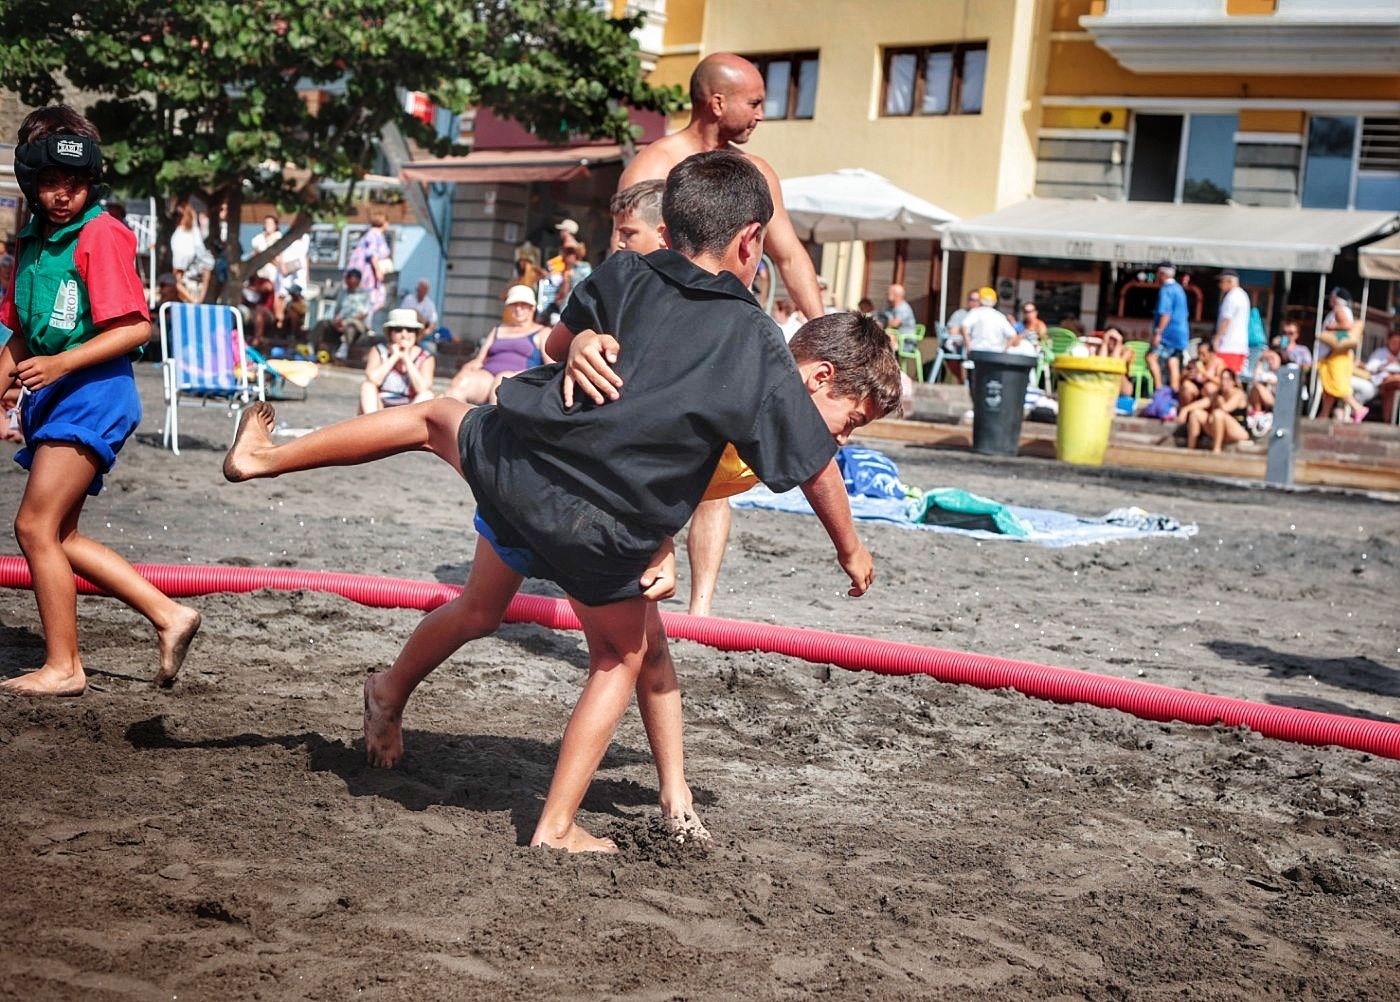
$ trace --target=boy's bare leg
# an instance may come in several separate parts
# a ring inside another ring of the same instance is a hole
[[[364,734],[366,754],[371,765],[391,768],[403,757],[402,712],[412,691],[444,660],[469,641],[492,634],[498,628],[508,605],[523,579],[503,563],[489,543],[479,537],[468,581],[459,597],[424,616],[389,670],[369,675],[364,686]]]
[[[61,530],[63,549],[74,571],[95,585],[123,602],[149,620],[158,632],[160,660],[154,682],[161,687],[170,687],[181,668],[193,640],[201,625],[201,615],[196,609],[175,602],[140,575],[130,563],[109,548],[77,532],[78,511],[73,511]]]
[[[728,498],[700,502],[694,512],[688,527],[687,552],[689,557],[691,581],[689,611],[691,615],[707,616],[711,614],[711,605],[717,585],[731,526],[732,517]]]
[[[653,602],[648,604],[646,623],[646,653],[636,687],[638,706],[656,766],[660,788],[660,806],[664,828],[679,842],[710,842],[711,836],[694,810],[692,793],[686,782],[684,771],[683,722],[679,684],[669,650],[657,605]]]
[[[424,450],[439,456],[461,473],[457,434],[468,406],[447,396],[420,403],[391,408],[345,420],[281,444],[272,443],[276,409],[261,401],[250,405],[243,412],[235,439],[225,459],[223,470],[226,479],[237,482],[315,468],[361,464],[400,453]]]
[[[639,598],[598,607],[574,604],[584,629],[590,653],[589,677],[564,733],[556,768],[531,845],[566,849],[571,852],[618,852],[614,841],[594,837],[577,824],[575,815],[635,688],[647,650],[646,618],[648,602]]]
[[[40,668],[25,675],[0,682],[0,691],[22,695],[81,695],[86,689],[86,678],[79,656],[76,617],[76,586],[71,565],[60,540],[61,527],[77,520],[89,485],[99,470],[95,456],[85,447],[67,443],[44,443],[35,448],[34,459],[14,523],[16,538],[30,568],[45,642],[45,662]]]

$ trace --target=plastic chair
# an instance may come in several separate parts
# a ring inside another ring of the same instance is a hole
[[[1053,371],[1053,361],[1068,353],[1078,341],[1078,336],[1074,331],[1059,327],[1049,327],[1045,333],[1050,346],[1049,369],[1048,382],[1051,386],[1056,378]]]
[[[919,346],[926,335],[926,325],[917,323],[911,333],[898,329],[887,329],[887,333],[891,336],[897,346],[896,353],[901,370],[906,372],[907,364],[913,364],[913,373],[908,373],[915,382],[923,382],[923,361]]]
[[[1151,346],[1149,341],[1135,340],[1125,342],[1124,347],[1133,352],[1133,358],[1126,374],[1132,383],[1134,399],[1140,399],[1152,396],[1156,388],[1147,359]],[[1141,390],[1144,380],[1148,388],[1146,394]]]
[[[938,348],[930,368],[927,383],[938,383],[943,373],[946,361],[966,362],[966,351],[965,347],[961,350],[950,350],[947,344],[949,336],[946,326],[941,324],[936,326],[936,335],[938,342]]]
[[[236,424],[240,410],[253,399],[265,400],[265,373],[263,367],[249,361],[246,354],[241,313],[234,308],[222,305],[166,303],[159,310],[165,409],[163,444],[178,456],[178,409],[183,397],[197,399],[202,405],[212,399],[225,401]],[[249,369],[255,370],[255,379],[249,379]]]

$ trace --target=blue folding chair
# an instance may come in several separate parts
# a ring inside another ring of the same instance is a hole
[[[178,408],[183,398],[197,399],[202,405],[213,399],[226,402],[236,430],[239,413],[252,399],[265,400],[265,375],[263,367],[247,361],[241,313],[226,305],[166,303],[159,310],[165,407],[163,442],[178,456]]]

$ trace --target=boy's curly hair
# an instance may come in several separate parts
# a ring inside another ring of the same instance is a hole
[[[901,395],[900,372],[890,337],[873,317],[848,312],[830,314],[807,321],[792,338],[789,347],[797,362],[828,361],[835,370],[831,386],[832,396],[873,401],[881,415],[890,413],[899,403]]]

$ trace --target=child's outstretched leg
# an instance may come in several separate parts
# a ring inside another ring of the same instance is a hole
[[[710,843],[711,836],[694,810],[692,793],[685,779],[684,766],[682,704],[679,685],[656,602],[648,602],[646,622],[646,652],[636,686],[638,706],[658,772],[662,821],[667,833],[681,843]]]
[[[566,849],[571,852],[618,852],[617,846],[609,839],[595,838],[579,826],[574,818],[635,688],[647,653],[646,621],[648,602],[638,598],[599,607],[574,605],[583,626],[590,653],[589,677],[564,733],[556,768],[531,845]]]
[[[421,403],[387,409],[342,421],[281,444],[271,442],[275,423],[275,408],[260,401],[244,409],[235,438],[222,467],[226,479],[237,482],[315,468],[361,464],[400,453],[425,450],[439,456],[461,473],[457,432],[469,407],[453,398],[441,397]]]
[[[367,758],[372,765],[391,768],[403,757],[402,714],[410,694],[423,679],[465,643],[494,633],[523,578],[505,565],[486,539],[478,539],[471,571],[461,596],[424,616],[389,671],[371,674],[364,684],[364,736]]]

